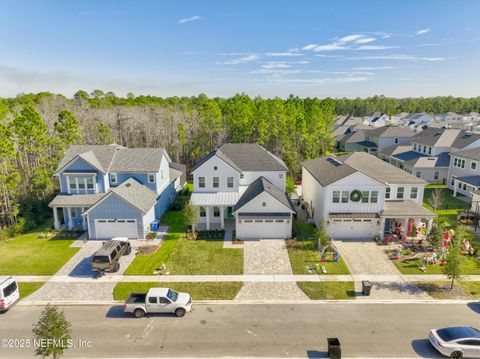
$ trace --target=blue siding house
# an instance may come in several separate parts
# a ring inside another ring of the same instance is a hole
[[[177,192],[183,185],[181,178],[184,176],[185,166],[173,162],[163,148],[138,148],[130,149],[112,143],[112,145],[74,145],[68,149],[55,174],[59,177],[60,192],[49,205],[53,209],[55,229],[81,230],[88,231],[89,239],[109,239],[119,236],[135,239],[145,238],[150,229],[151,223],[162,216],[175,198]]]

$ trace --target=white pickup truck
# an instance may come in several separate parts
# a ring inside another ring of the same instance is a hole
[[[178,317],[182,317],[191,310],[192,304],[191,296],[187,293],[177,292],[168,288],[150,288],[147,293],[131,293],[127,298],[124,305],[124,313],[132,313],[136,318],[140,318],[144,316],[148,313],[173,313]]]

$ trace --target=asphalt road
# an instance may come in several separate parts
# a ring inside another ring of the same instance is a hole
[[[283,304],[257,305],[198,305],[182,319],[167,315],[157,315],[139,319],[123,314],[121,307],[84,306],[64,307],[67,319],[72,323],[75,347],[66,351],[66,357],[109,357],[113,358],[132,357],[237,357],[253,356],[268,357],[326,357],[327,337],[338,337],[341,341],[343,357],[383,357],[436,358],[440,357],[425,339],[429,329],[449,325],[465,325],[480,326],[480,304],[473,302],[469,304],[356,304],[338,303],[289,305]],[[42,308],[36,307],[16,306],[10,311],[0,316],[0,338],[15,339],[31,339],[31,328]],[[33,358],[33,348],[0,348],[0,358]],[[91,343],[91,348],[78,348],[78,339]]]

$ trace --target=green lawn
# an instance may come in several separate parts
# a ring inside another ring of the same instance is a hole
[[[428,293],[429,295],[435,299],[476,299],[480,298],[480,282],[476,281],[455,281],[453,290],[450,289],[451,285],[451,281],[433,281],[431,282],[415,282],[415,285]]]
[[[312,300],[339,299],[354,299],[355,295],[354,282],[348,281],[350,282],[297,282],[298,287]]]
[[[28,296],[42,287],[45,283],[46,282],[19,282],[18,285],[19,286],[20,298],[24,298]]]
[[[185,229],[183,211],[171,211],[166,214],[162,224],[169,226],[169,230],[160,249],[154,254],[146,256],[137,256],[133,262],[128,268],[125,274],[130,275],[153,275],[155,270],[163,264],[166,266],[166,271],[173,275],[211,274],[211,275],[222,274],[243,274],[243,249],[223,249],[223,241],[215,240],[198,240],[194,241],[185,239]]]
[[[296,240],[288,241],[288,252],[292,269],[294,274],[310,274],[308,270],[307,266],[312,266],[318,274],[322,274],[321,266],[325,266],[328,274],[350,274],[348,268],[340,255],[339,258],[339,262],[320,262],[319,257],[319,253],[314,250],[312,237],[314,236],[315,225],[300,221],[294,221],[294,228],[296,235]]]
[[[460,211],[470,208],[470,204],[463,201],[457,197],[453,197],[453,191],[449,190],[446,185],[428,185],[425,187],[424,198],[424,207],[432,211],[438,215],[437,219],[437,223],[439,223],[443,226],[449,228],[457,226],[457,221],[456,217]],[[441,207],[434,212],[433,209],[429,204],[429,200],[432,194],[436,189],[441,189],[442,193],[443,202]]]
[[[21,235],[5,241],[0,242],[0,275],[54,275],[80,248],[69,248],[74,240],[68,239],[43,239],[37,238],[40,233],[48,230],[44,226],[25,234]]]
[[[421,259],[413,259],[415,260],[399,261],[393,261],[398,270],[403,274],[443,274],[442,269],[443,267],[438,264],[431,265],[426,265],[426,270],[427,271],[423,272],[418,268],[423,265]],[[480,260],[470,257],[466,257],[464,264],[464,275],[480,275]]]
[[[114,289],[114,300],[125,300],[129,293],[134,292],[146,292],[153,287],[167,287],[182,292],[186,292],[190,294],[194,300],[233,300],[236,296],[243,285],[243,282],[183,282],[169,283],[147,282],[123,282],[117,284]]]

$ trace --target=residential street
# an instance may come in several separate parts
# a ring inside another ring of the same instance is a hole
[[[65,308],[66,315],[72,324],[75,344],[78,339],[92,342],[92,348],[77,348],[68,350],[66,357],[241,357],[247,356],[280,357],[326,357],[326,337],[338,337],[341,343],[343,357],[388,357],[433,358],[440,357],[425,339],[430,328],[451,325],[468,325],[477,326],[480,321],[480,303],[467,304],[397,304],[338,303],[290,305],[282,304],[260,305],[197,305],[184,319],[162,314],[137,320],[122,313],[122,307],[78,306]],[[32,323],[37,319],[42,307],[16,306],[9,312],[0,316],[0,338],[24,339],[30,338]],[[33,349],[0,349],[0,358],[24,358],[33,356]]]

